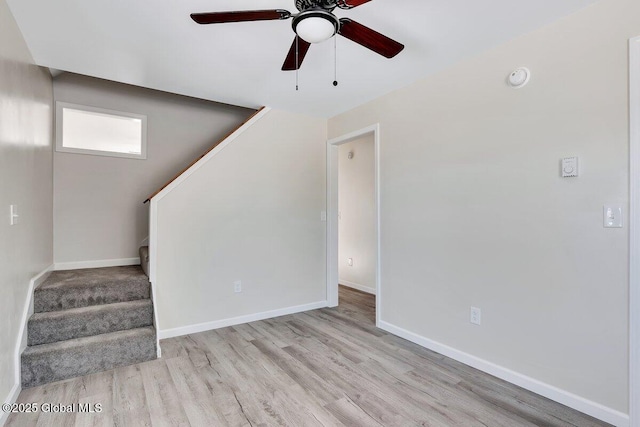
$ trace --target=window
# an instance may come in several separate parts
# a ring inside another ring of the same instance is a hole
[[[93,107],[57,102],[56,107],[56,150],[62,152],[99,155],[140,159],[146,159],[146,116],[137,114],[109,110]]]

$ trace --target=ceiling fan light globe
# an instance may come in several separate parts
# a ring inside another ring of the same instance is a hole
[[[319,43],[327,40],[334,36],[336,32],[336,28],[334,23],[323,17],[317,16],[311,16],[299,21],[295,29],[297,35],[308,43]]]

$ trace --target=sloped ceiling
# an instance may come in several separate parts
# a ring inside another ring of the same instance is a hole
[[[295,90],[295,72],[284,72],[280,69],[293,39],[291,20],[224,24],[203,26],[195,24],[188,16],[193,12],[281,8],[295,13],[294,0],[196,0],[180,1],[170,0],[142,1],[118,0],[7,0],[37,64],[48,67],[180,94],[253,108],[263,105],[320,116],[330,117],[444,68],[455,62],[542,26],[589,5],[596,0],[544,0],[526,1],[488,0],[376,0],[351,10],[335,10],[339,17],[347,16],[405,44],[406,48],[396,58],[389,60],[339,36],[337,46],[339,87],[334,87],[334,40],[312,46],[299,73],[300,90]]]

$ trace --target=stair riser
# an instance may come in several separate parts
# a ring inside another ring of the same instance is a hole
[[[72,290],[68,289],[36,289],[34,293],[34,309],[35,313],[57,311],[90,306],[145,299],[150,298],[150,287],[148,282],[139,282],[135,283],[126,283],[104,284],[80,287]]]
[[[66,349],[61,351],[53,351],[42,354],[22,355],[21,365],[22,373],[22,387],[26,388],[66,379],[152,360],[156,358],[156,342],[154,333],[147,335],[108,342],[97,342],[89,345]]]
[[[77,338],[148,326],[153,324],[153,309],[151,304],[140,306],[106,311],[82,313],[75,313],[71,315],[52,319],[31,319],[28,324],[28,346],[57,342]]]

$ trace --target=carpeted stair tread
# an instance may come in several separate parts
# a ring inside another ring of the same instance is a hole
[[[40,345],[27,347],[21,357],[22,379],[22,384],[24,388],[112,369],[118,367],[144,362],[156,358],[156,344],[155,329],[151,327],[144,327],[105,334]]]
[[[75,270],[55,271],[48,277],[46,281],[36,288],[34,294],[34,311],[37,313],[64,310],[82,307],[144,299],[148,299],[150,295],[150,284],[147,277],[140,266],[124,266]]]
[[[67,340],[94,335],[106,334],[112,332],[149,326],[153,324],[153,309],[151,300],[147,299],[131,301],[102,305],[84,307],[66,310],[36,313],[30,317],[28,324],[28,345],[33,346]]]

